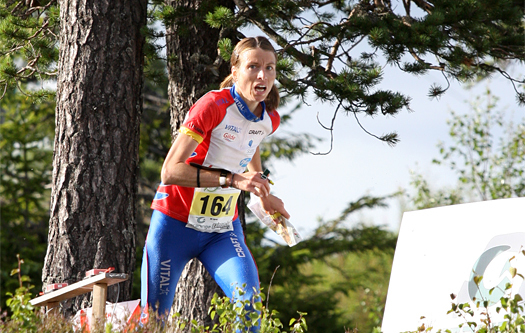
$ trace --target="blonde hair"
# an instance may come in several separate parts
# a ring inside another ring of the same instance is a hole
[[[277,60],[277,54],[274,48],[267,38],[260,36],[255,37],[249,37],[245,38],[238,42],[233,51],[231,57],[230,62],[232,67],[237,66],[240,60],[240,56],[243,52],[258,48],[263,50],[272,52]],[[274,110],[278,107],[280,100],[280,96],[277,88],[274,83],[270,92],[265,100],[266,107],[268,111]],[[230,87],[234,85],[233,76],[231,73],[221,82],[220,86],[221,88]]]

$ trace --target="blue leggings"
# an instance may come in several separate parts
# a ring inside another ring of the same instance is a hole
[[[233,222],[234,231],[222,233],[206,233],[187,228],[185,223],[172,218],[154,209],[152,216],[145,246],[141,270],[141,302],[143,307],[147,304],[160,314],[169,313],[172,305],[177,284],[184,267],[191,259],[196,258],[200,261],[222,289],[227,296],[236,300],[252,299],[255,294],[254,289],[259,293],[259,281],[257,267],[249,249],[247,248],[239,218]],[[244,295],[240,298],[235,287],[242,288],[243,284],[246,284]]]

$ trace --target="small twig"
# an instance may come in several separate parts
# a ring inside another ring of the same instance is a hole
[[[6,84],[5,82],[4,89],[2,95],[1,97],[0,95],[0,100],[3,99],[4,95],[5,96],[7,89],[8,83],[7,85],[7,80],[5,80]]]
[[[32,96],[23,91],[22,87],[21,86],[21,82],[19,81],[17,81],[17,84],[18,88],[22,94],[26,96],[26,97],[30,97]]]
[[[378,139],[378,140],[388,142],[386,143],[392,146],[392,143],[391,143],[376,135],[372,133],[371,133],[364,128],[360,122],[357,116],[357,112],[353,112],[354,114],[354,116],[358,124],[363,131],[369,135]]]
[[[268,289],[267,296],[266,308],[268,309],[269,305],[270,294],[270,290],[272,285],[273,279],[275,275],[277,270],[280,266],[279,264],[275,269],[272,275]]]
[[[330,144],[330,149],[328,152],[324,153],[319,153],[321,152],[315,153],[313,153],[311,152],[312,155],[327,155],[332,151],[333,147],[333,133],[335,120],[339,109],[342,104],[342,102],[340,102],[337,107],[332,118],[331,122],[331,126],[329,127],[324,126],[319,119],[319,112],[317,115],[317,119],[319,124],[326,130],[330,131],[330,137],[331,135]]]

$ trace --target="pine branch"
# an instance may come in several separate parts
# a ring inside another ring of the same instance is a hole
[[[244,0],[233,0],[239,9],[239,15],[246,18],[249,21],[255,25],[260,29],[270,38],[278,44],[283,50],[285,52],[296,59],[304,66],[308,67],[312,65],[314,61],[313,58],[291,46],[286,39],[273,30],[255,7],[250,8]]]

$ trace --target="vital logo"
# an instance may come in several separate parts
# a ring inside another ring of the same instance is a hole
[[[168,295],[169,291],[170,274],[171,264],[171,259],[164,261],[161,262],[160,273],[160,286],[159,284],[160,289],[160,293],[164,295]]]
[[[240,98],[234,98],[236,104],[238,108],[241,113],[245,113],[250,110],[246,110],[247,108],[243,102],[242,102]]]
[[[254,135],[264,135],[264,131],[262,130],[251,130],[247,133],[249,134]]]
[[[216,103],[219,106],[225,104],[229,103],[228,102],[228,100],[224,98],[221,98],[217,100]]]
[[[242,160],[241,160],[239,164],[239,165],[243,167],[247,167],[249,162],[251,161],[251,158],[246,158]]]
[[[230,233],[230,239],[236,252],[238,257],[245,257],[245,254],[241,246],[235,233],[231,232],[233,233]]]
[[[229,131],[234,132],[240,134],[242,130],[243,129],[233,125],[225,125],[225,129]]]
[[[231,142],[235,141],[236,137],[236,136],[230,133],[224,133],[223,137],[226,141]]]

